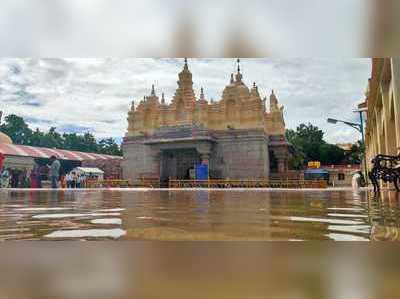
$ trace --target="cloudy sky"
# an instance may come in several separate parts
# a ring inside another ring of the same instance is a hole
[[[126,116],[132,99],[137,102],[150,93],[151,84],[155,84],[157,94],[165,93],[167,101],[170,101],[176,88],[177,74],[182,69],[183,59],[64,59],[0,59],[0,108],[6,114],[14,113],[23,117],[34,128],[47,129],[51,126],[56,126],[61,132],[92,132],[99,138],[108,137],[121,138],[127,129]],[[339,125],[330,125],[326,123],[326,117],[336,117],[351,121],[358,121],[352,110],[361,100],[370,74],[370,59],[301,59],[243,59],[241,64],[245,83],[249,86],[255,81],[263,95],[270,95],[271,88],[275,90],[281,103],[285,108],[286,127],[295,128],[298,124],[310,122],[322,128],[326,133],[326,139],[331,142],[347,142],[354,141],[359,137],[354,129]],[[219,100],[223,89],[235,67],[235,59],[189,59],[189,65],[193,74],[194,88],[197,95],[203,85],[207,99]]]

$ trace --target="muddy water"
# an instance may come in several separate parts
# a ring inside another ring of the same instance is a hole
[[[377,198],[367,191],[357,193],[347,190],[308,191],[256,190],[193,190],[189,191],[129,190],[29,191],[0,190],[0,240],[175,240],[338,240],[342,241],[393,240],[400,240],[400,197],[397,193],[385,192]]]

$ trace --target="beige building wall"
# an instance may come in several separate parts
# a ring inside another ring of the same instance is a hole
[[[400,58],[374,58],[372,61],[372,72],[369,81],[366,94],[366,103],[368,110],[367,114],[366,137],[366,147],[367,165],[370,170],[372,166],[371,161],[377,154],[396,155],[400,154],[400,62]]]
[[[162,92],[161,100],[156,94],[154,84],[150,95],[139,101],[137,106],[133,101],[127,118],[128,122],[127,138],[139,136],[151,135],[160,128],[187,125],[196,125],[215,131],[228,131],[234,129],[240,130],[247,129],[263,129],[267,135],[285,135],[284,107],[280,105],[276,95],[273,90],[269,100],[269,109],[267,109],[267,97],[262,98],[255,82],[250,89],[245,85],[239,65],[236,74],[231,74],[229,83],[223,90],[220,101],[207,100],[202,87],[198,99],[193,89],[192,72],[191,74],[186,58],[183,69],[178,75],[178,87],[171,101],[167,102]]]

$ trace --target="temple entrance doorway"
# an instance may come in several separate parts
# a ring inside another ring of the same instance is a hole
[[[190,179],[190,170],[195,168],[195,165],[200,162],[200,156],[195,148],[183,149],[170,149],[161,151],[160,176],[161,186],[168,186],[169,178],[181,180]]]

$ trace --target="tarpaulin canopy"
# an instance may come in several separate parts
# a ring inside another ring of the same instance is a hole
[[[61,160],[83,161],[94,160],[103,160],[122,159],[122,157],[109,155],[90,153],[57,149],[53,149],[40,147],[36,147],[21,145],[10,144],[4,143],[0,143],[0,153],[6,156],[18,156],[38,158],[50,158],[51,156],[55,156]]]

